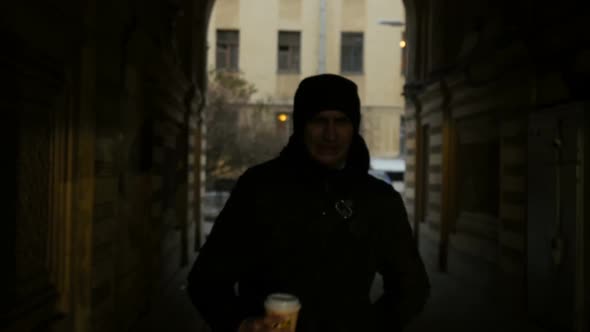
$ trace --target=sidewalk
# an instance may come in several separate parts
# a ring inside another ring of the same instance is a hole
[[[404,332],[520,332],[547,332],[532,326],[526,322],[501,313],[499,308],[482,300],[486,298],[481,290],[459,281],[445,274],[430,270],[429,274],[432,286],[432,292],[431,297],[422,315],[412,322]],[[188,268],[180,271],[175,279],[174,284],[170,286],[165,295],[156,303],[154,307],[130,332],[163,331],[173,331],[210,332],[190,302],[184,290],[184,286]],[[377,283],[375,288],[381,287]]]
[[[475,332],[546,332],[517,317],[511,317],[495,305],[485,302],[486,296],[482,290],[459,281],[448,275],[430,270],[429,274],[432,286],[431,295],[423,313],[412,322],[404,332],[426,332],[430,331],[443,332]]]
[[[140,321],[128,332],[158,332],[162,331],[171,332],[208,332],[210,331],[190,301],[185,291],[186,277],[190,269],[190,266],[179,271],[174,279],[173,283],[165,290],[165,294],[156,302],[148,313],[140,319]]]

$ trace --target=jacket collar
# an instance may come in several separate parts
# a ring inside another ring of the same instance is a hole
[[[343,183],[352,183],[366,176],[369,169],[370,160],[369,151],[363,138],[357,133],[354,138],[351,145],[345,167],[340,170],[329,169],[319,164],[310,157],[301,137],[295,134],[290,137],[288,144],[281,152],[279,158],[291,169],[305,180],[321,183],[329,182],[334,184]]]

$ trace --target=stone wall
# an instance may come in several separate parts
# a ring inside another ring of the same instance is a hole
[[[578,102],[587,100],[582,87],[590,72],[587,67],[590,42],[586,35],[576,37],[588,15],[571,0],[561,4],[523,2],[508,6],[489,3],[476,7],[465,6],[455,15],[444,15],[435,19],[429,14],[437,7],[432,2],[410,2],[408,15],[416,20],[408,22],[409,35],[423,42],[410,47],[416,61],[410,67],[411,78],[406,86],[407,165],[405,200],[419,241],[427,241],[425,258],[450,274],[489,290],[490,299],[512,312],[523,314],[527,311],[527,254],[527,231],[535,221],[528,218],[527,152],[530,148],[528,134],[531,115],[560,105],[563,112],[575,109]],[[479,25],[470,21],[469,17],[479,17]],[[548,15],[553,10],[556,14],[550,20]],[[490,163],[496,165],[495,171],[489,167]]]
[[[2,275],[0,309],[0,328],[7,331],[44,330],[51,326],[54,331],[99,331],[128,330],[180,269],[194,259],[196,242],[201,163],[192,150],[200,145],[200,112],[205,66],[205,28],[211,1],[85,1],[81,3],[65,0],[57,3],[3,4],[1,33],[8,49],[0,55],[0,66],[5,74],[3,87],[5,108],[12,118],[8,132],[16,147],[8,153],[15,161],[13,171],[8,174],[10,193],[14,200],[10,221],[2,237],[2,261],[8,272]]]
[[[194,183],[193,175],[188,177],[189,120],[196,104],[194,99],[198,97],[192,75],[185,70],[193,65],[187,64],[182,56],[186,46],[175,26],[182,24],[180,20],[182,7],[172,2],[151,1],[134,8],[131,3],[114,2],[109,5],[102,2],[104,16],[97,20],[105,25],[97,29],[105,36],[99,39],[103,44],[97,47],[105,53],[99,56],[98,98],[102,106],[97,112],[96,172],[97,176],[95,210],[104,220],[95,219],[93,258],[96,276],[104,276],[104,280],[94,280],[92,326],[95,331],[128,330],[171,280],[179,269],[188,263],[192,256],[194,245],[189,242],[189,231],[194,232],[187,218],[189,194],[188,185]]]
[[[30,330],[42,323],[56,319],[60,307],[68,305],[59,299],[61,292],[70,289],[60,278],[70,262],[63,259],[55,260],[53,254],[64,254],[68,248],[57,246],[55,239],[66,235],[59,223],[67,223],[71,216],[64,214],[65,201],[49,199],[54,192],[62,192],[62,197],[71,193],[66,181],[71,175],[71,162],[66,158],[73,150],[63,142],[70,131],[71,120],[69,92],[72,87],[74,68],[67,66],[78,39],[75,32],[80,26],[80,22],[72,15],[78,8],[72,7],[62,11],[62,6],[39,3],[32,9],[14,4],[3,4],[0,33],[5,41],[6,49],[0,57],[0,67],[3,73],[2,93],[3,107],[8,117],[5,123],[6,137],[10,148],[7,177],[9,185],[8,197],[14,197],[14,202],[8,205],[9,213],[6,230],[3,234],[3,272],[0,321],[0,326],[9,330]],[[52,20],[60,24],[41,26]],[[61,159],[58,164],[54,159],[58,155]]]

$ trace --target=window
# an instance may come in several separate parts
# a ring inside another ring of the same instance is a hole
[[[216,69],[221,70],[236,71],[238,70],[239,54],[239,31],[235,30],[218,30],[217,33],[216,58]]]
[[[457,143],[456,148],[456,155],[465,157],[456,159],[456,170],[457,206],[460,213],[468,212],[495,218],[499,217],[500,179],[500,174],[497,170],[501,169],[500,162],[500,141],[498,125],[491,116],[483,116],[476,119],[470,118],[456,122]]]
[[[346,73],[363,73],[363,33],[342,32],[341,49],[341,72]]]
[[[280,31],[278,40],[278,72],[288,72],[299,73],[300,69],[300,32],[294,32]]]

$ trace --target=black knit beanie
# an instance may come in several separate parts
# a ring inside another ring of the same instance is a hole
[[[347,115],[352,123],[356,133],[358,133],[361,119],[360,106],[360,101],[356,84],[350,80],[341,76],[330,74],[321,74],[303,79],[300,83],[294,97],[293,120],[294,134],[301,134],[306,122],[322,110],[337,110]]]

